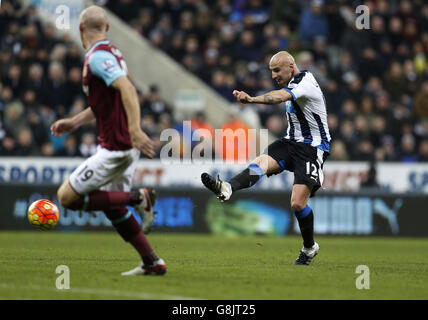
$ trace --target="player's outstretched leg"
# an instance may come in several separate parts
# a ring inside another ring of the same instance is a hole
[[[121,191],[108,191],[96,190],[88,193],[83,196],[78,195],[72,188],[67,180],[60,188],[58,192],[58,200],[60,201],[61,205],[69,209],[76,210],[90,211],[99,210],[104,211],[119,208],[126,205],[133,206],[136,211],[140,214],[143,222],[142,228],[144,233],[149,233],[153,220],[153,208],[155,203],[156,195],[155,191],[153,189],[143,188],[129,192]]]
[[[241,189],[248,188],[252,186],[262,177],[264,173],[258,164],[253,163],[249,165],[250,166],[235,176],[228,182],[223,181],[218,178],[213,177],[207,173],[203,173],[201,176],[201,180],[205,187],[212,191],[222,202],[229,200],[233,192]]]

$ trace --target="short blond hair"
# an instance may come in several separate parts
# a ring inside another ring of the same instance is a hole
[[[105,31],[105,27],[108,22],[107,15],[104,9],[96,5],[92,5],[82,11],[80,15],[80,23],[84,26],[87,31],[94,32],[100,32],[100,33]]]
[[[271,58],[270,63],[274,63],[275,62],[282,64],[287,64],[291,63],[294,65],[295,65],[295,61],[293,56],[289,53],[286,51],[279,51],[278,53],[274,54]]]

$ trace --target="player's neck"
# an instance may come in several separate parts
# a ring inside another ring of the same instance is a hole
[[[292,76],[295,77],[298,73],[299,75],[300,71],[297,66],[296,68],[295,66],[294,71]]]
[[[97,42],[107,40],[105,36],[106,35],[96,35],[98,36],[91,37],[86,39],[86,51],[89,51]]]

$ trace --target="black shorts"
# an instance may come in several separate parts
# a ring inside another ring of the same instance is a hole
[[[294,184],[303,184],[312,187],[311,198],[321,186],[324,178],[322,170],[323,169],[323,165],[328,155],[328,153],[321,150],[308,144],[300,142],[296,142],[282,138],[269,145],[265,153],[277,161],[280,167],[279,171],[276,173],[269,174],[268,177],[275,174],[278,174],[285,170],[292,172],[294,172]]]

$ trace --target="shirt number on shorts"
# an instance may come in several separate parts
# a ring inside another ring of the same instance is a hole
[[[85,166],[81,172],[80,171],[79,175],[83,175],[83,178],[82,176],[81,181],[85,182],[86,181],[90,179],[93,175],[94,171],[92,170],[86,170],[87,166]]]
[[[317,177],[318,175],[318,169],[315,164],[309,162],[309,161],[307,162],[306,163],[306,174],[311,175]],[[311,167],[312,169],[312,174],[311,171]]]

